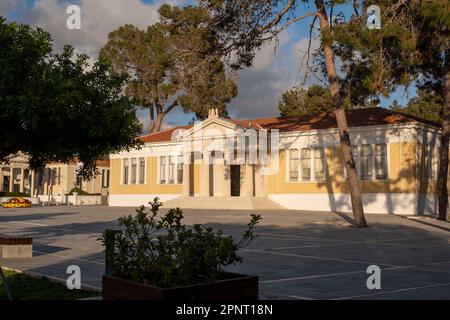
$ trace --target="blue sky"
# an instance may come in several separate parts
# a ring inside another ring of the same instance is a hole
[[[100,48],[104,45],[109,32],[126,23],[130,23],[142,28],[156,22],[158,18],[157,9],[163,3],[168,3],[174,5],[186,5],[194,2],[190,0],[72,0],[68,1],[54,0],[0,0],[0,15],[7,17],[9,21],[16,21],[38,26],[50,32],[54,40],[55,49],[59,50],[64,44],[68,43],[74,46],[76,50],[89,54],[92,58],[96,59]],[[270,117],[279,115],[277,105],[282,93],[295,85],[299,85],[303,82],[304,66],[301,62],[307,46],[307,40],[311,18],[294,24],[281,34],[275,51],[275,43],[266,44],[258,51],[252,68],[239,72],[238,86],[239,94],[229,105],[229,112],[232,117],[240,118]],[[81,8],[82,20],[82,30],[68,30],[65,26],[66,17],[65,8],[71,4],[79,4]],[[191,120],[194,115],[183,113],[180,109],[176,109],[167,116],[164,126],[170,126],[184,124]],[[405,104],[414,94],[414,90],[410,90],[409,98],[401,87],[389,97],[381,99],[381,106],[389,106],[393,99],[397,99],[401,104]],[[348,20],[353,10],[350,5],[335,7],[335,13],[342,12]],[[138,115],[143,123],[147,126],[148,110],[139,110]],[[306,84],[310,85],[318,81],[314,77],[310,77]],[[303,4],[299,10],[308,10]],[[319,43],[317,38],[312,45]]]

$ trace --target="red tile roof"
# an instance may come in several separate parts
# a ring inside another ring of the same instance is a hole
[[[179,126],[166,130],[142,136],[141,135],[141,140],[144,142],[162,142],[171,141],[172,137],[172,134],[174,134],[176,130],[183,129],[187,130],[188,129],[192,127],[192,125],[188,125],[184,126]]]
[[[110,161],[109,159],[105,159],[103,160],[97,160],[96,162],[96,166],[101,167],[109,167],[110,165]]]
[[[230,119],[224,119],[247,128],[251,127],[255,129],[278,129],[282,132],[302,131],[337,128],[337,125],[334,113],[330,112],[323,112],[321,113],[308,115],[271,118],[262,118],[242,120]],[[377,125],[413,123],[422,123],[438,127],[440,127],[439,123],[422,119],[417,117],[404,114],[380,107],[374,107],[370,108],[365,108],[346,111],[347,120],[349,127],[353,127]],[[145,142],[160,142],[171,141],[172,133],[179,129],[188,129],[192,127],[193,126],[180,126],[156,133],[143,136],[140,138]]]

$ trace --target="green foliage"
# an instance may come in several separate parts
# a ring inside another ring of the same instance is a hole
[[[306,115],[307,114],[317,113],[330,110],[332,106],[331,96],[328,90],[322,86],[318,85],[314,85],[306,89],[299,86],[292,88],[284,93],[278,106],[282,117],[283,116]]]
[[[371,30],[366,27],[366,17],[362,15],[354,15],[346,25],[333,28],[336,55],[340,57],[343,62],[343,70],[349,79],[357,79],[353,83],[353,88],[361,94],[380,94],[387,96],[399,86],[407,86],[414,83],[421,89],[434,90],[435,94],[442,95],[443,62],[450,45],[450,17],[449,13],[450,7],[448,0],[423,1],[416,0],[408,1],[395,1],[380,0],[376,1],[364,1],[363,6],[364,10],[370,5],[375,4],[381,8],[382,28],[378,30]]]
[[[0,197],[29,197],[32,196],[28,193],[20,192],[11,192],[4,191],[0,192]]]
[[[441,122],[443,100],[442,96],[422,90],[420,90],[418,96],[411,98],[405,107],[399,105],[397,101],[394,101],[391,107],[392,110],[419,117],[428,120],[437,122]]]
[[[167,114],[180,104],[185,112],[194,112],[200,119],[207,116],[209,108],[218,108],[225,111],[226,105],[237,93],[237,87],[235,83],[226,73],[216,46],[217,42],[206,26],[209,16],[206,10],[190,6],[182,9],[168,5],[163,5],[159,10],[161,22],[150,26],[145,30],[141,30],[134,26],[128,25],[123,26],[109,34],[107,44],[100,50],[100,57],[110,62],[117,72],[126,73],[132,77],[126,89],[128,94],[133,97],[137,104],[149,109],[150,115],[150,132],[159,132],[162,120]]]
[[[131,101],[122,94],[122,88],[126,81],[126,77],[111,72],[110,66],[102,61],[89,65],[89,58],[84,54],[77,55],[70,46],[65,46],[61,54],[52,53],[51,35],[39,29],[35,30],[26,25],[8,24],[0,17],[0,137],[0,160],[5,162],[7,156],[21,151],[30,157],[30,168],[37,169],[44,167],[46,163],[57,161],[66,163],[75,158],[84,163],[80,174],[87,179],[92,178],[96,170],[95,162],[113,153],[139,146],[138,137],[142,129],[135,115],[135,109]]]
[[[262,218],[258,215],[251,215],[251,219],[240,241],[236,243],[231,236],[224,236],[221,230],[215,231],[209,227],[203,227],[199,223],[188,229],[182,222],[183,218],[182,210],[178,208],[169,210],[166,215],[159,217],[158,210],[162,204],[156,197],[150,204],[150,212],[143,206],[138,208],[134,217],[130,215],[119,218],[119,225],[124,227],[123,233],[115,234],[115,252],[112,257],[112,265],[115,276],[137,282],[164,287],[169,287],[192,284],[214,280],[218,278],[223,267],[238,262],[242,262],[242,258],[237,255],[238,249],[246,246],[254,239],[253,228]],[[107,237],[105,232],[100,240],[105,244]]]
[[[3,270],[10,289],[13,300],[73,300],[87,298],[100,295],[98,293],[81,290],[69,290],[65,285],[52,281],[45,277],[39,278],[30,276],[24,273],[19,273],[7,270]],[[0,300],[7,300],[8,297],[1,278],[0,279]]]
[[[79,195],[94,195],[83,190],[79,187],[75,187],[71,189],[67,195],[73,195],[74,191],[75,192]]]

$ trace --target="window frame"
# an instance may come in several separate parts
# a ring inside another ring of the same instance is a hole
[[[375,160],[375,180],[381,181],[386,180],[388,180],[389,174],[389,169],[388,148],[388,144],[384,142],[382,143],[376,143],[374,144],[375,148],[374,156]],[[378,146],[383,146],[382,150],[384,150],[384,155],[382,152],[379,156],[377,150],[377,149]],[[380,163],[381,169],[383,172],[384,170],[384,175],[379,175],[378,172],[378,163]],[[383,158],[384,156],[385,164],[384,169],[383,166]],[[380,161],[378,161],[378,157],[380,157]]]
[[[288,181],[291,182],[298,182],[300,177],[299,173],[300,165],[299,149],[297,148],[291,148],[289,149],[288,168]],[[294,161],[295,161],[296,165],[295,164],[296,177],[294,180],[291,175],[292,169],[291,162]],[[294,150],[296,152],[296,156],[293,160],[292,156]]]
[[[359,154],[360,170],[360,174],[359,176],[361,181],[369,181],[374,180],[374,169],[373,165],[374,161],[374,154],[373,149],[374,149],[372,144],[362,144],[359,149],[360,149]],[[370,152],[371,153],[365,154],[364,153],[364,148],[365,148],[367,147]]]
[[[129,164],[129,160],[128,158],[124,158],[123,160],[122,158],[122,184],[124,185],[128,185],[130,181],[129,173],[130,169]]]
[[[138,157],[138,175],[137,180],[138,184],[143,185],[147,184],[146,183],[146,177],[147,159],[144,157]],[[143,166],[140,165],[143,163]]]

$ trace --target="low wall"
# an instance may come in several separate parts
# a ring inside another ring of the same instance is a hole
[[[98,205],[102,204],[102,199],[101,195],[62,195],[64,196],[58,195],[50,195],[52,196],[44,195],[37,195],[41,203],[50,201],[51,204],[72,205]]]
[[[128,206],[137,207],[142,205],[147,206],[149,205],[149,202],[153,201],[155,197],[158,197],[161,202],[167,201],[182,196],[179,194],[109,194],[109,206]]]
[[[71,205],[99,205],[102,203],[102,199],[101,195],[72,195],[68,196],[68,203]]]
[[[398,193],[364,193],[362,196],[365,213],[386,214],[417,215],[417,214],[434,215],[437,213],[436,195],[432,194]],[[325,194],[327,193],[292,193],[290,194],[268,194],[269,198],[288,209],[295,210],[323,211],[352,212],[350,195],[345,193]]]

